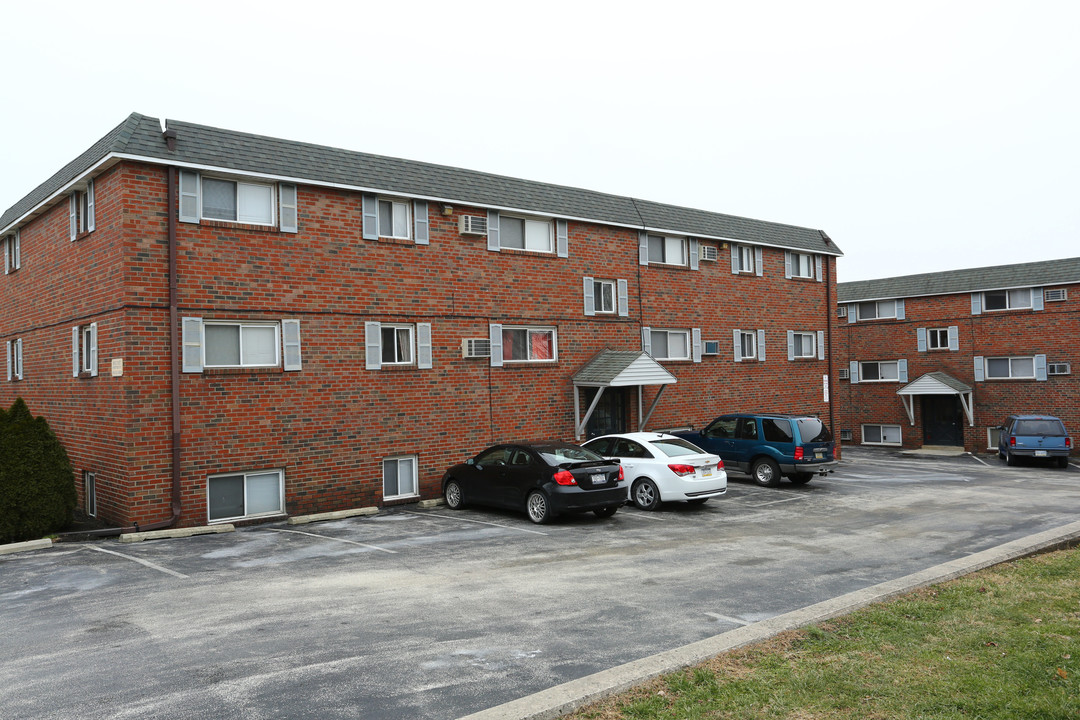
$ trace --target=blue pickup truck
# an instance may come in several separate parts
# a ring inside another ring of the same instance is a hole
[[[737,413],[719,416],[700,431],[682,431],[675,434],[722,458],[725,468],[749,474],[760,485],[768,487],[776,485],[783,476],[796,484],[806,484],[816,474],[823,475],[833,471],[838,464],[835,458],[835,444],[827,426],[817,417],[800,415],[758,413]]]

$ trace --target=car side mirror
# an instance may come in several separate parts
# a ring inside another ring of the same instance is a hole
[[[475,465],[475,459],[471,457],[464,462],[468,465]]]

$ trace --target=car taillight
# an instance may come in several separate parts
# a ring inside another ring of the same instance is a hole
[[[620,464],[618,472],[618,480],[622,482],[625,478],[624,470],[622,466]]]
[[[565,486],[576,485],[577,483],[573,475],[568,470],[561,470],[554,474],[553,478],[557,484]]]
[[[717,469],[723,469],[724,467],[724,463],[722,459],[719,459],[717,465]]]
[[[794,455],[794,460],[802,460],[804,457],[804,448],[800,446],[795,448]]]
[[[668,467],[676,474],[680,476],[690,475],[695,473],[695,469],[693,466],[684,464],[669,464]]]
[[[1010,436],[1009,439],[1009,443],[1010,447],[1015,447],[1016,443],[1016,439],[1014,436]]]

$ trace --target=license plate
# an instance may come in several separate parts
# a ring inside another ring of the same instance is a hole
[[[710,465],[705,467],[701,468],[701,477],[709,477],[712,475],[713,469]]]
[[[1044,450],[1037,450],[1033,453],[1035,457],[1046,457],[1048,456],[1048,452]]]
[[[824,459],[825,455],[823,451],[815,451],[815,459],[821,460]]]
[[[606,476],[603,474],[591,474],[591,482],[595,485],[606,484],[607,480]]]

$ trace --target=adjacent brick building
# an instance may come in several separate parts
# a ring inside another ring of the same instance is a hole
[[[1046,413],[1061,416],[1070,432],[1080,432],[1080,383],[1072,372],[1080,354],[1080,258],[995,266],[838,284],[839,324],[834,347],[840,377],[835,394],[841,435],[857,443],[917,447],[928,445],[964,446],[968,451],[984,452],[997,446],[997,428],[1010,413]]]
[[[0,222],[7,266],[0,282],[0,336],[8,350],[8,380],[0,385],[0,404],[22,395],[34,413],[47,417],[71,456],[82,503],[93,514],[119,525],[199,524],[404,502],[437,495],[443,469],[497,440],[548,437],[572,439],[607,430],[699,424],[728,409],[813,412],[829,418],[827,349],[834,325],[836,247],[823,232],[583,190],[216,129],[134,115],[4,213]]]

